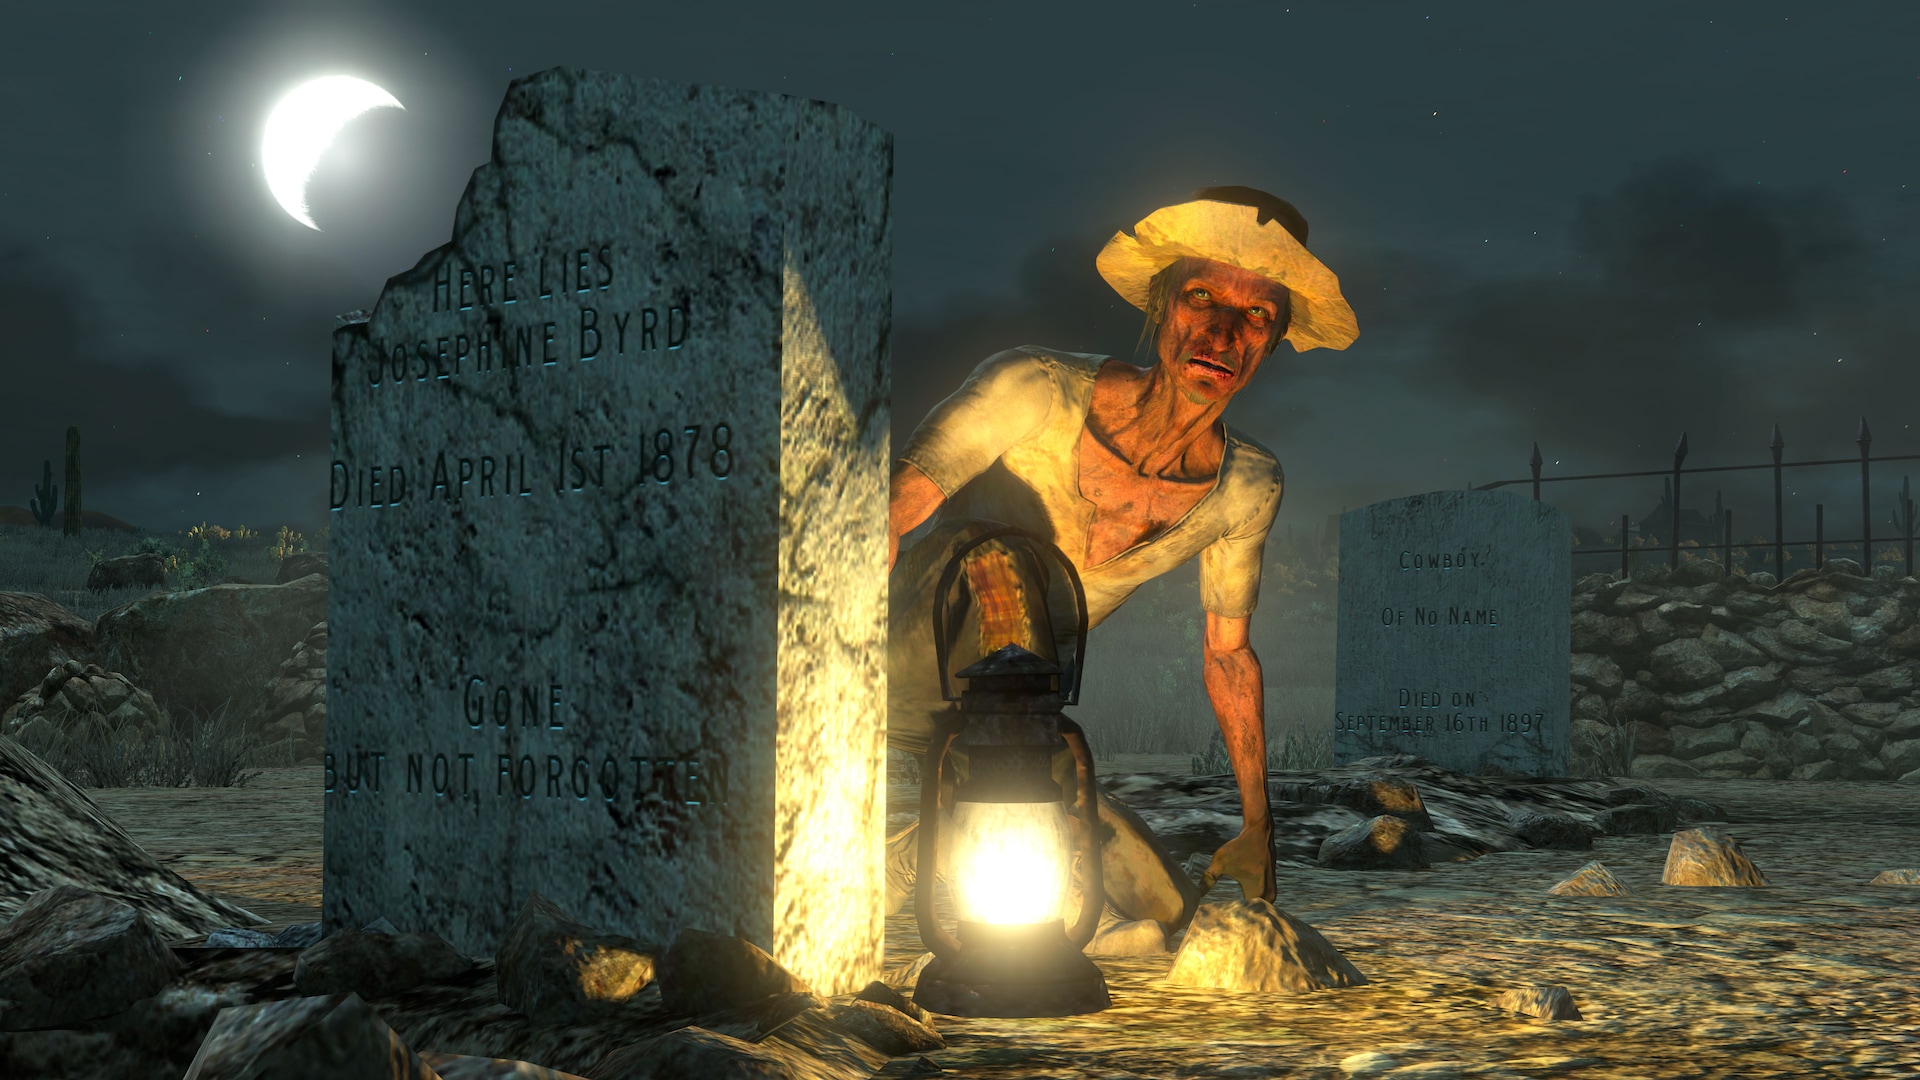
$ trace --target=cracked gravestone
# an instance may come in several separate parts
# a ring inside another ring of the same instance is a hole
[[[537,891],[580,921],[647,943],[666,943],[686,928],[743,935],[825,992],[852,991],[878,975],[882,953],[885,543],[890,136],[836,105],[782,96],[556,68],[513,82],[495,122],[492,159],[475,170],[455,215],[452,240],[389,281],[369,314],[349,316],[334,334],[324,924],[337,931],[385,914],[476,956],[495,952],[515,915]]]

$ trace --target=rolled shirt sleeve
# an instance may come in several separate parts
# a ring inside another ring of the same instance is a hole
[[[1263,497],[1255,499],[1253,511],[1238,525],[1202,550],[1200,555],[1199,582],[1203,610],[1225,618],[1241,618],[1250,615],[1256,607],[1261,580],[1264,543],[1282,501],[1284,478],[1278,461],[1271,461],[1271,476]]]
[[[980,363],[958,390],[938,404],[916,428],[898,459],[919,468],[948,498],[993,464],[1007,449],[1039,429],[1048,418],[1059,393],[1049,366],[1025,350],[1013,349],[995,355]]]

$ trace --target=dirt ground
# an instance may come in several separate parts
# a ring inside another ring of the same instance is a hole
[[[1347,872],[1281,868],[1279,907],[1313,925],[1368,977],[1366,986],[1304,994],[1236,994],[1164,986],[1171,957],[1101,961],[1115,1005],[1102,1013],[1051,1020],[939,1018],[950,1046],[927,1056],[950,1075],[967,1078],[1356,1077],[1512,1077],[1703,1078],[1920,1076],[1920,887],[1869,886],[1881,870],[1920,867],[1920,787],[1887,783],[1728,781],[1658,781],[1662,788],[1722,805],[1746,852],[1773,883],[1765,889],[1676,888],[1659,885],[1668,837],[1603,837],[1591,852],[1550,851],[1498,854],[1423,871]],[[243,789],[97,790],[88,793],[154,855],[190,880],[282,925],[317,918],[321,887],[320,769],[271,769]],[[1548,1022],[1494,1011],[1485,1000],[1509,987],[1558,984],[1568,988],[1584,1019]],[[1604,862],[1635,893],[1619,898],[1549,898],[1547,888],[1592,858]],[[888,969],[897,973],[923,950],[911,917],[888,920]],[[1232,899],[1238,888],[1228,880],[1209,899]],[[1103,762],[1103,772],[1147,763]]]

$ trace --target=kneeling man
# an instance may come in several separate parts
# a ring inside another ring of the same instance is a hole
[[[1284,494],[1282,469],[1271,451],[1222,423],[1222,414],[1278,346],[1343,349],[1357,338],[1356,321],[1332,273],[1306,250],[1307,222],[1290,203],[1251,188],[1202,189],[1193,200],[1158,210],[1109,242],[1095,260],[1101,274],[1127,301],[1144,310],[1155,363],[1145,369],[1103,356],[1024,346],[992,356],[924,419],[895,463],[890,491],[890,748],[924,753],[941,701],[930,620],[937,578],[956,548],[997,524],[1013,524],[1050,539],[1074,562],[1085,588],[1092,626],[1113,613],[1141,584],[1198,556],[1201,603],[1205,611],[1204,681],[1235,775],[1243,810],[1243,831],[1214,854],[1200,893],[1223,875],[1236,879],[1247,897],[1275,898],[1261,668],[1249,640],[1249,619],[1258,598],[1264,542]],[[1046,566],[1013,543],[990,542],[969,556],[954,609],[973,634],[955,643],[953,670],[1012,641],[1053,659],[1068,653],[1075,622],[1048,595]],[[1115,880],[1109,871],[1109,895],[1124,915],[1184,922],[1184,917],[1121,908],[1129,883]],[[902,554],[898,539],[938,513],[938,520],[919,542]],[[1103,806],[1102,825],[1129,829]]]

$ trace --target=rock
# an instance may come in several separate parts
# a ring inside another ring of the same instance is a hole
[[[1585,864],[1572,875],[1550,888],[1549,895],[1568,896],[1610,896],[1629,895],[1632,891],[1622,883],[1600,861],[1592,861]]]
[[[833,1022],[826,1007],[805,1009],[753,1042],[697,1026],[684,1028],[607,1053],[588,1073],[596,1080],[833,1080],[866,1080],[887,1059],[883,1053]]]
[[[1675,827],[1678,815],[1672,803],[1632,803],[1627,805],[1611,807],[1595,815],[1594,826],[1599,833],[1610,835],[1643,835],[1667,832]]]
[[[473,963],[435,933],[391,934],[346,930],[327,936],[301,953],[294,974],[294,985],[301,994],[312,997],[353,993],[369,998],[382,998],[431,982],[444,981],[469,970]]]
[[[281,948],[305,948],[317,943],[322,937],[322,924],[318,922],[291,924],[274,936],[272,947]]]
[[[1490,1003],[1496,1008],[1549,1020],[1581,1020],[1583,1019],[1565,986],[1547,986],[1510,989],[1493,998]]]
[[[185,1080],[344,1080],[349,1077],[377,1077],[383,1080],[437,1080],[435,1072],[355,994],[338,994],[222,1008],[187,1072]]]
[[[1841,778],[1845,770],[1844,766],[1832,760],[1820,760],[1798,765],[1792,769],[1788,778],[1792,780],[1809,781],[1821,781]]]
[[[1592,828],[1567,814],[1533,811],[1517,811],[1511,817],[1513,833],[1533,847],[1550,849],[1585,850],[1592,847]]]
[[[310,576],[284,585],[220,585],[184,592],[160,593],[141,598],[101,615],[94,625],[95,660],[108,670],[122,672],[135,683],[150,690],[171,712],[188,709],[209,715],[234,696],[237,676],[250,676],[265,683],[294,649],[326,615],[327,592],[324,578]]]
[[[368,933],[391,935],[397,935],[402,932],[383,915],[361,929]]]
[[[1421,849],[1419,833],[1404,818],[1381,815],[1328,836],[1321,845],[1319,863],[1327,868],[1361,870],[1426,868],[1429,864]]]
[[[828,1014],[833,1023],[889,1057],[944,1048],[947,1043],[938,1033],[902,1011],[883,1004],[860,999],[851,1002],[834,1004],[829,1007]]]
[[[223,926],[258,925],[267,921],[235,905],[208,896],[150,856],[79,789],[11,738],[0,737],[0,868],[0,919],[11,919],[32,895],[57,885],[72,885],[123,899],[144,915],[165,942],[196,940]]]
[[[86,588],[94,592],[117,589],[163,587],[165,583],[165,562],[160,554],[147,552],[110,558],[104,558],[92,565],[86,580]]]
[[[1282,912],[1265,899],[1202,904],[1195,915],[1166,978],[1170,985],[1253,992],[1304,991],[1364,985],[1368,980],[1312,927]]]
[[[275,580],[275,584],[285,584],[316,573],[325,576],[328,572],[328,557],[325,553],[311,552],[300,552],[286,556],[282,561]]]
[[[38,718],[46,725],[46,731],[78,738],[83,723],[95,723],[107,736],[140,740],[159,734],[170,726],[170,719],[151,694],[120,673],[106,671],[98,665],[69,661],[51,668],[38,685],[24,693],[0,714],[0,733],[20,739],[31,748],[47,735],[28,735],[29,726]]]
[[[503,936],[495,958],[500,1004],[526,1015],[532,1023],[549,1025],[570,1023],[593,1012],[625,1004],[654,979],[655,951],[628,937],[596,931],[573,919],[536,891]]]
[[[741,938],[689,928],[681,930],[657,967],[662,999],[668,1013],[675,1016],[701,1016],[716,1011],[744,1006],[776,994],[806,992],[809,988],[756,945]]]
[[[1920,885],[1920,869],[1885,870],[1876,875],[1869,883],[1873,885]]]
[[[43,673],[70,660],[85,663],[93,653],[93,623],[77,616],[37,593],[0,592],[0,706],[13,703],[39,683]]]
[[[1142,956],[1163,955],[1168,952],[1166,929],[1158,920],[1111,921],[1102,925],[1084,951],[1091,956]]]
[[[887,983],[876,980],[871,982],[855,995],[856,1000],[868,1001],[895,1009],[932,1030],[932,1013],[908,1000]]]
[[[264,948],[275,947],[276,936],[259,931],[245,928],[227,927],[215,931],[209,934],[204,944],[206,948]]]
[[[1726,812],[1717,805],[1707,801],[1693,798],[1680,798],[1673,801],[1673,807],[1678,823],[1692,824],[1710,822],[1724,822],[1728,820]]]
[[[692,1025],[608,1054],[590,1071],[595,1080],[798,1080],[805,1075],[791,1070],[788,1058],[769,1048]]]
[[[1648,754],[1635,756],[1630,768],[1631,775],[1637,778],[1654,779],[1681,779],[1698,778],[1699,770],[1684,762],[1669,756]]]
[[[314,626],[281,664],[277,673],[262,691],[266,704],[262,716],[265,726],[261,733],[263,740],[270,744],[289,743],[294,764],[319,764],[323,759],[325,738],[328,625],[323,621]]]
[[[0,930],[0,1031],[69,1026],[72,1022],[110,1015],[160,991],[176,974],[177,964],[163,939],[145,915],[129,904],[68,884],[37,892]]]
[[[1723,831],[1707,826],[1677,830],[1671,843],[1662,878],[1662,884],[1680,886],[1767,886],[1769,882],[1741,851],[1739,841]]]
[[[418,1057],[431,1068],[440,1080],[588,1080],[576,1074],[551,1069],[521,1061],[430,1052],[421,1052]]]
[[[1676,725],[1670,728],[1669,732],[1675,756],[1689,760],[1705,755],[1731,750],[1739,746],[1740,737],[1731,723],[1721,723],[1710,727],[1698,728]]]
[[[1404,819],[1417,830],[1432,830],[1434,826],[1416,786],[1404,778],[1389,776],[1363,776],[1347,780],[1331,781],[1310,789],[1323,801],[1347,807],[1367,817],[1390,816]]]
[[[1678,690],[1692,690],[1716,684],[1724,677],[1726,671],[1710,654],[1699,638],[1683,637],[1668,642],[1653,649],[1649,657],[1650,668],[1662,682]]]

